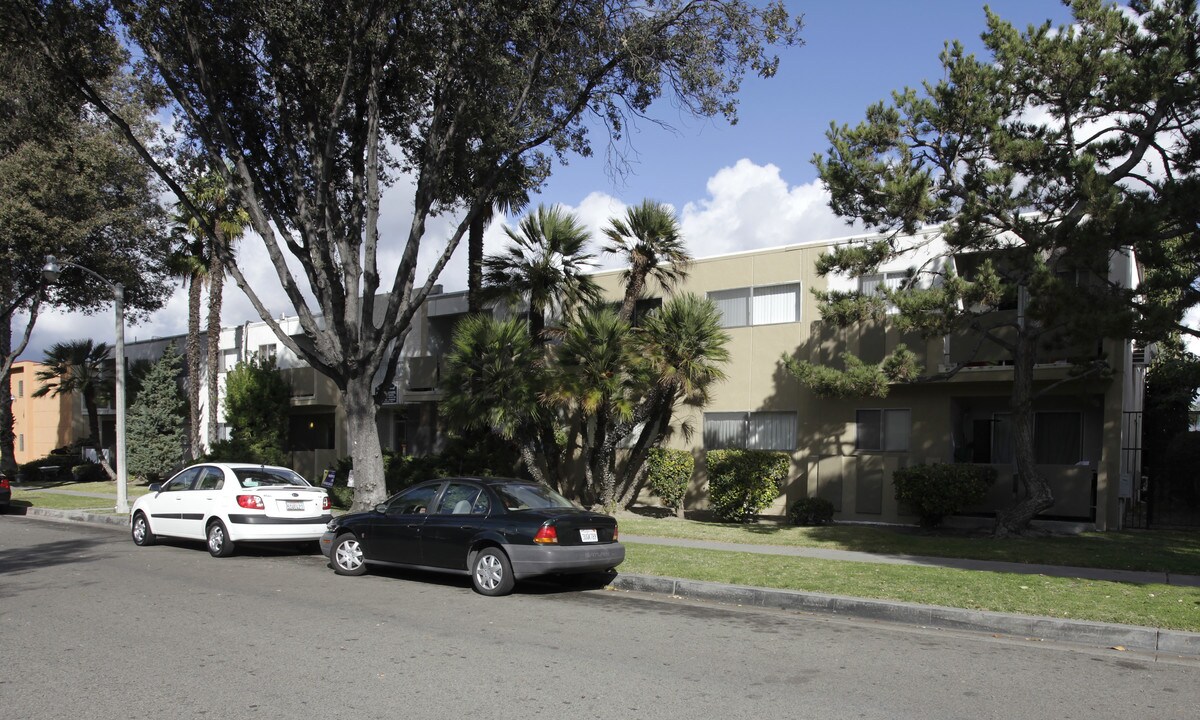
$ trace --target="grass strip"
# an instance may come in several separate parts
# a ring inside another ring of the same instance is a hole
[[[1194,631],[1200,631],[1200,588],[1102,581],[898,565],[859,563],[627,543],[627,555],[620,572],[868,598],[884,599],[950,607]]]
[[[768,521],[748,525],[622,516],[619,523],[622,534],[738,543],[827,548],[886,554],[957,558],[1200,575],[1200,533],[1176,531],[1131,531],[998,539],[981,535],[967,535],[962,532],[854,525],[799,527]]]
[[[34,507],[65,510],[94,510],[100,513],[114,513],[115,497],[110,501],[100,498],[75,496],[33,491],[27,492],[14,493],[12,504],[13,508],[26,507]]]

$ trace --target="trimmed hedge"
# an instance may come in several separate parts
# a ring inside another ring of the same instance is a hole
[[[791,506],[788,516],[792,524],[800,526],[831,524],[835,510],[833,503],[822,497],[810,497],[798,500]]]
[[[659,448],[651,448],[646,461],[648,487],[652,493],[663,501],[664,505],[679,512],[682,508],[684,498],[694,470],[694,458],[689,451]]]
[[[731,522],[751,522],[780,495],[790,467],[790,457],[787,453],[774,451],[725,449],[706,452],[709,488],[709,500],[713,510],[718,519]]]
[[[918,516],[922,527],[934,527],[939,525],[946,516],[954,514],[964,508],[982,501],[997,478],[994,468],[987,466],[964,464],[924,464],[898,469],[892,474],[896,500],[911,506]]]

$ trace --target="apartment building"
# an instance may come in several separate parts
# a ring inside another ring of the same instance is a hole
[[[688,443],[679,432],[670,443],[697,456],[697,470],[686,502],[697,509],[705,505],[703,450],[732,447],[784,451],[792,456],[792,468],[783,494],[769,511],[781,514],[797,499],[815,495],[833,502],[838,520],[891,523],[915,521],[895,500],[891,478],[896,469],[920,463],[968,462],[994,466],[998,479],[984,502],[966,513],[986,518],[1014,501],[1022,493],[1013,467],[1009,403],[1013,371],[1005,357],[965,335],[924,340],[915,334],[902,334],[886,319],[840,330],[821,322],[813,290],[873,290],[880,285],[900,283],[909,268],[935,258],[942,249],[933,233],[909,239],[925,249],[868,277],[817,276],[816,260],[835,245],[855,238],[758,250],[695,260],[686,283],[677,290],[705,295],[718,305],[731,340],[727,379],[715,388],[710,404],[702,410],[685,410],[681,419],[702,430]],[[1035,390],[1054,387],[1036,401],[1035,451],[1039,469],[1049,481],[1056,502],[1041,518],[1103,529],[1119,527],[1123,509],[1136,495],[1140,473],[1140,417],[1147,353],[1127,341],[1098,340],[1082,353],[1107,360],[1112,372],[1100,378],[1065,382],[1081,348],[1044,348],[1035,369]],[[836,367],[847,350],[867,362],[878,362],[903,342],[929,371],[958,371],[943,382],[892,385],[886,398],[821,399],[787,372],[780,358],[786,355]],[[1137,264],[1126,254],[1114,258],[1109,278],[1129,287],[1137,283]],[[596,276],[610,298],[619,298],[623,290],[619,271]]]

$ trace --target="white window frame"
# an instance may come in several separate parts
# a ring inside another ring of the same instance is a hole
[[[705,449],[743,449],[791,452],[795,450],[798,424],[798,413],[794,411],[736,411],[704,413],[704,426],[703,439]],[[740,422],[740,431],[731,443],[710,444],[708,426],[710,418],[726,422]],[[787,424],[777,430],[779,443],[770,444],[771,434],[770,429],[761,424],[773,418],[783,420]]]
[[[856,408],[855,413],[855,452],[872,452],[907,453],[911,451],[912,443],[912,408]],[[907,429],[907,437],[903,447],[888,447],[889,443],[887,435],[887,415],[891,413],[907,413],[908,418]],[[878,443],[876,447],[864,447],[863,442],[863,433],[859,430],[863,423],[860,416],[864,413],[878,413],[879,422],[878,431]]]
[[[865,295],[883,295],[882,288],[897,290],[909,276],[908,271],[888,271],[858,277],[859,292]],[[886,314],[891,315],[898,314],[898,309],[894,303],[885,300],[886,306]],[[874,288],[867,290],[867,284],[872,284]]]
[[[715,303],[721,311],[721,328],[750,327],[801,322],[803,285],[798,281],[760,286],[751,286],[708,291],[707,298]],[[755,302],[759,298],[765,298],[774,291],[786,290],[791,288],[795,289],[795,303],[791,318],[782,320],[767,320],[761,317],[763,313],[763,306]],[[728,303],[741,300],[742,306],[741,312],[745,317],[745,322],[728,322],[726,313],[721,308],[721,302]]]

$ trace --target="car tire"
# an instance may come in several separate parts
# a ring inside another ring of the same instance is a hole
[[[511,593],[515,585],[515,579],[512,573],[511,564],[506,554],[500,549],[496,547],[487,547],[477,553],[472,564],[471,576],[473,588],[477,593],[487,596],[501,596]]]
[[[330,560],[335,573],[340,575],[353,576],[363,575],[367,568],[363,555],[361,544],[356,536],[350,533],[345,533],[335,539],[330,552]]]
[[[235,549],[235,543],[230,539],[226,528],[221,520],[215,519],[209,523],[206,532],[206,543],[208,550],[212,556],[220,558],[227,557],[233,554]]]
[[[144,513],[138,512],[134,517],[131,526],[131,534],[134,544],[140,546],[150,546],[156,543],[156,536],[152,531]]]

